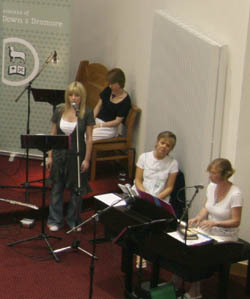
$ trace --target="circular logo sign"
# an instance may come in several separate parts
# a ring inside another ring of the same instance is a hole
[[[28,41],[14,37],[3,39],[2,71],[2,82],[7,85],[14,86],[21,86],[28,83],[35,77],[39,70],[39,58],[37,53],[35,49]]]

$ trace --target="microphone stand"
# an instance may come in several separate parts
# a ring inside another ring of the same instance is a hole
[[[180,224],[185,217],[186,219],[186,223],[185,227],[184,240],[185,246],[187,243],[187,239],[188,223],[189,219],[188,215],[188,211],[190,208],[194,199],[198,193],[199,192],[199,188],[197,187],[195,187],[195,191],[190,201],[188,202],[187,203],[182,216],[179,221]]]
[[[30,105],[30,100],[31,88],[32,84],[39,76],[49,64],[51,62],[55,59],[57,54],[55,50],[52,54],[50,54],[41,68],[34,77],[27,85],[14,101],[16,102],[20,101],[19,100],[26,91],[27,90],[28,101],[27,114],[26,135],[30,134],[30,110],[31,112]],[[20,189],[21,188],[26,188],[25,197],[26,202],[29,202],[28,191],[26,190],[30,188],[30,186],[28,181],[29,175],[29,149],[27,146],[26,151],[26,179],[25,183],[21,183]],[[17,186],[5,186],[5,188],[17,188]]]
[[[182,219],[183,221],[185,217],[186,218],[186,222],[184,236],[184,244],[187,245],[187,240],[188,224],[189,219],[188,212],[188,211],[191,206],[194,199],[198,193],[199,191],[199,187],[195,186],[194,185],[195,191],[190,201],[187,202],[182,216],[179,221],[179,225],[181,225]],[[184,291],[185,286],[184,285],[184,278],[182,281],[182,288]],[[181,296],[182,299],[184,299],[184,292]]]
[[[8,246],[12,246],[25,242],[36,240],[43,240],[46,242],[47,246],[54,258],[55,258],[56,262],[59,262],[59,258],[56,255],[48,240],[49,238],[53,238],[59,240],[61,240],[61,237],[47,235],[45,232],[45,201],[46,191],[45,180],[46,168],[45,163],[46,151],[49,149],[45,147],[42,149],[41,149],[43,153],[43,184],[41,190],[42,188],[42,204],[41,223],[41,233],[33,237],[28,238],[21,240],[9,243],[8,242]],[[34,205],[33,209],[35,207]]]
[[[143,275],[142,277],[143,271],[142,264],[143,258],[141,254],[145,238],[150,234],[150,235],[155,231],[162,231],[164,224],[168,223],[168,219],[162,218],[160,219],[156,219],[130,226],[127,226],[128,237],[132,242],[137,251],[137,259],[139,256],[139,266],[137,274],[138,280],[135,290],[136,295],[140,298],[148,298],[146,288],[143,287]],[[152,265],[152,269],[150,281],[150,288],[156,287],[158,283],[159,271],[157,259],[156,258]]]
[[[76,201],[76,207],[75,212],[76,218],[79,216],[80,212],[80,203],[81,197],[80,193],[81,189],[81,180],[80,169],[79,142],[79,129],[78,125],[79,117],[79,110],[74,107],[77,117],[76,130],[76,136],[77,150],[76,154],[77,164],[77,185],[76,196],[77,194]],[[87,251],[79,247],[80,241],[78,240],[74,240],[71,246],[68,246],[60,249],[54,250],[55,253],[59,253],[70,249],[78,249],[83,252],[89,256],[95,258],[93,259],[97,259],[97,258],[93,253],[93,255]],[[76,231],[78,227],[81,227],[79,225],[72,228],[71,231]]]
[[[122,198],[115,201],[109,206],[100,211],[98,211],[93,215],[80,224],[65,233],[67,234],[71,233],[71,232],[80,227],[84,225],[93,220],[94,220],[93,240],[92,245],[92,252],[90,266],[90,272],[89,270],[90,276],[89,295],[89,299],[92,299],[93,294],[93,290],[94,272],[94,261],[99,258],[97,257],[96,256],[96,222],[98,222],[101,215],[105,213],[107,211],[112,208],[118,203],[124,200],[123,198]]]

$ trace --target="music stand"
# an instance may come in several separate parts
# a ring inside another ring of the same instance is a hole
[[[31,87],[34,81],[35,81],[51,62],[55,62],[57,57],[57,52],[55,51],[49,55],[40,69],[36,74],[28,83],[21,93],[18,96],[15,100],[15,102],[18,102],[19,100],[26,91],[27,90],[28,101],[27,104],[28,104],[27,111],[27,117],[26,134],[29,135],[30,133],[30,114],[31,110],[30,107],[30,103]],[[28,196],[28,191],[27,191],[30,187],[28,180],[29,176],[29,149],[30,148],[26,147],[26,178],[25,183],[20,184],[24,187],[20,187],[26,189],[25,195],[26,201],[27,202],[29,201]],[[8,186],[9,189],[12,186]]]
[[[8,242],[8,246],[13,246],[20,243],[34,240],[41,239],[45,241],[50,251],[57,262],[59,262],[59,258],[57,257],[48,241],[49,238],[54,238],[60,240],[62,239],[59,237],[47,235],[45,232],[45,202],[46,188],[45,184],[46,166],[46,152],[51,149],[66,149],[69,147],[68,136],[62,135],[21,135],[21,148],[34,148],[43,151],[43,184],[41,188],[42,190],[42,205],[41,209],[42,213],[41,222],[41,233],[33,237],[13,242],[9,243]]]
[[[127,296],[133,292],[132,288],[133,272],[133,259],[134,251],[135,249],[140,256],[140,263],[138,275],[138,287],[136,288],[136,292],[139,298],[149,298],[147,291],[143,290],[142,285],[142,260],[140,254],[146,240],[150,234],[161,232],[166,229],[168,225],[168,221],[166,218],[156,219],[146,222],[130,226],[124,227],[120,233],[116,237],[112,242],[116,244],[123,243],[127,244],[123,249],[123,253],[126,257],[126,264],[127,270],[125,274],[125,295]],[[157,263],[156,268],[154,264],[152,269],[153,273],[150,283],[151,287],[156,287],[159,275],[159,269]]]
[[[44,89],[39,89],[31,88],[31,90],[33,97],[36,102],[46,102],[50,103],[53,107],[52,108],[52,113],[54,113],[57,105],[64,102],[64,97],[65,91],[63,90]],[[44,179],[37,179],[39,180],[34,180],[28,182],[30,183],[40,182]]]
[[[55,110],[57,105],[64,102],[64,100],[65,90],[61,90],[45,89],[39,89],[31,88],[31,90],[33,97],[36,102],[47,102],[53,106],[53,114]]]
[[[199,188],[197,187],[195,187],[195,191],[192,197],[189,201],[186,202],[186,205],[183,214],[179,220],[179,224],[178,229],[180,232],[181,234],[180,225],[185,218],[186,223],[184,233],[184,241],[185,245],[187,245],[188,233],[189,226],[188,225],[189,220],[188,213],[194,199],[198,193],[199,192]]]
[[[66,232],[68,234],[79,227],[80,227],[84,225],[93,220],[94,220],[93,238],[92,247],[92,253],[91,257],[90,270],[89,272],[90,276],[89,295],[89,299],[92,299],[93,294],[93,290],[94,272],[94,262],[97,258],[95,254],[96,252],[96,223],[99,219],[100,216],[113,207],[118,203],[124,200],[122,199],[124,198],[119,198],[118,200],[113,202],[113,203],[102,210],[97,212],[86,220],[84,221],[80,224],[70,230]],[[67,247],[66,249],[70,248],[71,247]]]

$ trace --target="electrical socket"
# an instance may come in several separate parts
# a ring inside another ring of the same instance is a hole
[[[24,218],[20,220],[20,223],[22,227],[28,228],[32,228],[34,226],[35,222],[35,221],[34,219]]]
[[[9,157],[9,162],[13,162],[16,155],[15,153],[11,153]]]

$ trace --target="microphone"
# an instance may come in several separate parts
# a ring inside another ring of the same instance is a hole
[[[128,208],[131,208],[132,203],[136,200],[132,190],[131,187],[131,185],[129,184],[125,184],[125,186],[127,190],[128,199],[126,201]]]
[[[199,184],[201,185],[196,185],[192,186],[192,188],[201,189],[205,188],[204,187],[204,185]]]
[[[79,113],[79,109],[78,105],[74,102],[73,101],[72,106],[74,109],[77,115]]]
[[[57,62],[57,53],[58,52],[54,51],[52,59],[52,61],[55,65]]]
[[[135,197],[131,188],[131,185],[129,184],[125,184],[126,189],[127,188],[129,196],[131,197],[129,198],[135,199]]]
[[[179,190],[180,192],[182,190],[191,188],[202,189],[204,188],[204,185],[200,184],[199,185],[187,186],[184,187]]]

